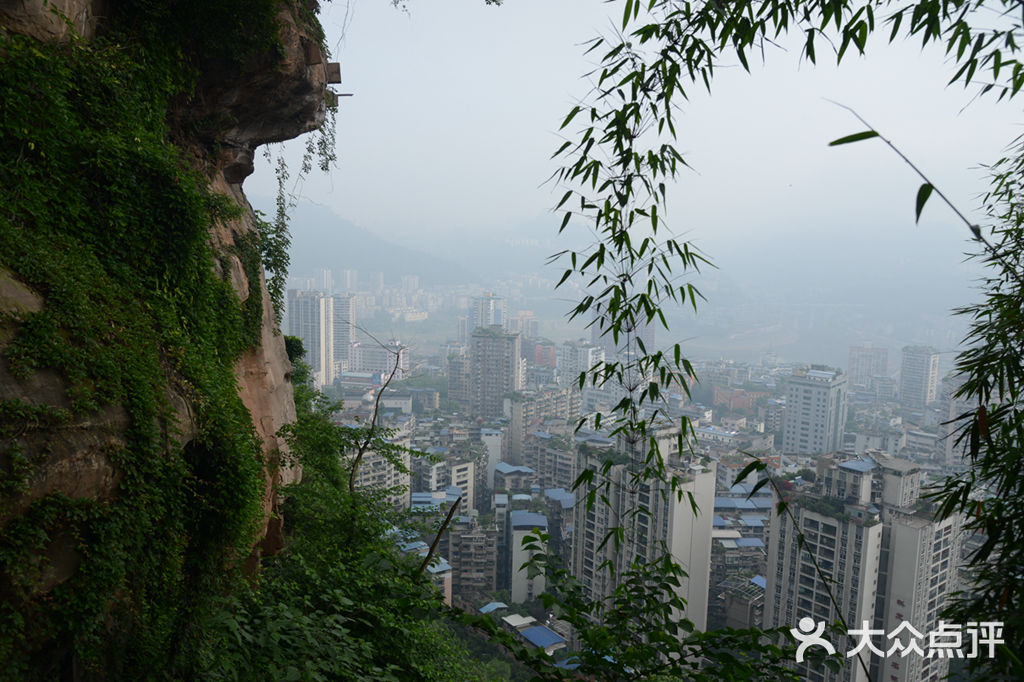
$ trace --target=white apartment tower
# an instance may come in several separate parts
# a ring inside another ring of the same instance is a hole
[[[936,401],[939,378],[939,354],[934,348],[923,346],[908,346],[903,348],[899,390],[899,398],[904,407],[921,409]]]
[[[331,385],[337,376],[334,354],[334,299],[318,291],[288,290],[288,315],[290,335],[300,338],[306,351],[306,359],[312,370],[315,383],[319,386]]]
[[[579,375],[584,372],[588,372],[597,365],[605,360],[605,349],[598,345],[583,343],[565,342],[557,348],[557,362],[561,372],[561,379],[562,385],[577,388]]]
[[[504,298],[488,292],[471,300],[468,331],[471,335],[477,327],[506,326],[506,303]]]
[[[847,416],[847,377],[838,370],[814,364],[810,370],[796,370],[787,381],[786,409],[783,433],[782,449],[785,454],[811,455],[833,452],[841,449]]]
[[[355,333],[355,308],[353,296],[339,294],[333,296],[333,335],[334,361],[336,365],[336,371],[339,376],[342,371],[351,369],[348,364],[350,359],[350,349],[356,338]]]
[[[875,617],[879,563],[882,545],[882,527],[877,508],[871,505],[871,463],[859,459],[822,472],[822,459],[819,463],[819,477],[831,479],[815,494],[795,496],[789,500],[788,510],[779,515],[774,506],[771,518],[768,555],[769,559],[764,616],[765,627],[796,627],[802,618],[809,617],[816,622],[833,623],[841,614],[853,629],[864,623],[874,623]],[[795,666],[800,679],[810,682],[871,682],[865,670],[871,667],[868,653],[862,653],[863,665],[855,658],[849,658],[838,673],[806,661]],[[829,638],[837,651],[848,652],[856,646],[849,637]],[[815,563],[830,580],[827,584],[819,574]],[[838,612],[832,600],[833,596],[839,607]],[[835,494],[829,494],[828,485]]]
[[[959,515],[936,521],[930,509],[918,509],[921,485],[921,468],[914,463],[878,452],[868,453],[875,464],[875,498],[879,497],[877,480],[881,479],[883,534],[875,628],[889,633],[906,621],[924,635],[938,629],[941,611],[948,596],[959,588],[958,567],[962,540]],[[946,679],[949,671],[949,658],[908,656],[873,659],[872,678],[889,682],[938,682]]]
[[[599,499],[588,511],[586,504],[576,504],[573,517],[572,573],[583,585],[593,600],[610,596],[616,587],[616,580],[636,558],[653,561],[668,551],[687,574],[677,591],[687,604],[685,615],[700,630],[706,629],[710,569],[715,483],[715,461],[705,466],[684,461],[674,451],[679,427],[666,427],[657,434],[659,446],[668,466],[667,475],[678,480],[675,491],[669,482],[653,480],[639,486],[632,478],[627,449],[621,443],[617,448],[625,463],[613,465],[606,475],[613,481],[606,494],[607,504]],[[608,453],[590,454],[581,449],[577,467],[600,471]],[[608,532],[614,527],[625,527],[625,534],[620,547],[612,540],[600,547]],[[615,569],[614,575],[601,565],[608,561]],[[690,501],[691,493],[699,512],[695,515]],[[644,454],[640,451],[633,458],[642,460]],[[649,510],[649,514],[635,513],[642,508]]]
[[[939,615],[949,595],[957,589],[957,565],[961,540],[959,517],[936,521],[929,509],[920,509],[921,469],[915,463],[870,450],[866,456],[839,461],[828,455],[818,459],[815,489],[794,494],[787,500],[796,524],[787,512],[773,513],[770,527],[769,562],[764,620],[766,627],[795,627],[803,617],[833,623],[839,615],[829,595],[830,588],[850,629],[881,631],[872,638],[873,646],[886,652],[893,646],[888,634],[911,625],[922,637],[915,642],[926,651],[928,633],[939,629]],[[950,659],[935,655],[880,656],[862,648],[862,662],[850,657],[838,673],[806,662],[796,667],[801,679],[822,682],[883,680],[887,682],[939,682],[948,676]],[[854,650],[861,637],[827,637],[838,653]],[[815,561],[829,580],[827,586],[815,568]],[[908,629],[900,639],[906,646],[912,634]],[[800,545],[797,528],[803,532],[804,546]]]
[[[862,347],[850,347],[848,373],[850,388],[858,387],[863,390],[871,386],[873,377],[884,377],[888,375],[888,349],[864,346]]]

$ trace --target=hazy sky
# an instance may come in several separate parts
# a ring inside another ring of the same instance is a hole
[[[974,209],[985,179],[977,164],[994,160],[1019,131],[1019,105],[991,100],[969,103],[973,92],[945,85],[953,73],[938,49],[921,52],[917,44],[890,48],[879,34],[869,46],[870,60],[848,55],[840,70],[821,44],[818,67],[799,61],[799,46],[767,53],[767,66],[748,75],[737,66],[719,70],[710,96],[695,87],[680,116],[678,145],[695,171],[684,171],[670,194],[668,224],[709,253],[725,272],[768,257],[777,260],[775,271],[788,271],[801,261],[818,263],[857,258],[870,277],[873,252],[927,253],[938,282],[953,276],[969,282],[971,273],[960,264],[966,230],[933,196],[919,227],[914,225],[913,201],[920,180],[878,140],[829,149],[828,141],[864,129],[849,113],[824,100],[830,98],[851,106],[892,140],[964,209]],[[355,94],[341,101],[337,131],[339,167],[327,176],[314,172],[301,189],[301,194],[382,237],[415,246],[456,238],[535,234],[562,192],[542,184],[554,167],[548,158],[561,141],[555,131],[567,111],[589,88],[581,76],[591,68],[580,43],[609,28],[609,10],[618,18],[622,4],[580,0],[507,0],[502,7],[485,6],[482,0],[410,0],[404,13],[386,0],[325,3],[323,20],[334,59],[342,63],[343,84],[337,89]],[[263,163],[245,187],[258,208],[273,191],[273,175]],[[950,305],[965,303],[975,296],[965,287],[964,298]]]

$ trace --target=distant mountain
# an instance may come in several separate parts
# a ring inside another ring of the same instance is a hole
[[[403,275],[418,275],[422,284],[443,285],[465,283],[479,279],[476,271],[460,262],[435,254],[431,254],[380,238],[340,217],[328,208],[301,201],[294,210],[290,226],[292,238],[290,274],[297,276],[310,276],[319,268],[330,268],[335,270],[354,269],[363,272],[383,272],[387,282],[397,283]]]

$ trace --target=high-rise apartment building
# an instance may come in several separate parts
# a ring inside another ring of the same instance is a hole
[[[558,347],[557,354],[557,363],[561,373],[561,385],[578,388],[578,378],[581,373],[588,372],[605,359],[605,350],[601,346],[585,343],[565,342]]]
[[[937,521],[929,511],[918,509],[922,473],[918,464],[871,450],[866,456],[839,461],[830,455],[818,458],[816,484],[812,489],[790,495],[786,513],[774,512],[771,520],[765,615],[765,627],[795,627],[803,617],[833,623],[841,613],[851,628],[875,630],[871,643],[886,652],[894,645],[888,635],[903,627],[902,643],[907,647],[912,637],[921,650],[928,648],[927,634],[939,629],[939,615],[949,595],[956,590],[961,525],[957,516]],[[818,682],[884,680],[888,682],[939,682],[949,673],[949,658],[925,655],[881,656],[864,647],[860,654],[862,662],[851,656],[837,673],[807,662],[796,669],[801,678]],[[858,645],[860,636],[829,636],[837,652],[847,653]]]
[[[350,348],[350,356],[349,361],[352,372],[377,373],[381,374],[382,381],[386,381],[389,376],[393,376],[393,381],[402,381],[409,369],[409,356],[408,349],[397,340],[393,339],[384,344],[374,341],[355,343]]]
[[[628,446],[620,442],[617,448],[626,463],[612,465],[605,475],[613,481],[604,498],[588,508],[583,504],[576,505],[573,518],[572,571],[593,599],[603,599],[614,591],[618,577],[638,558],[645,562],[653,561],[668,551],[686,572],[676,593],[687,601],[686,617],[702,630],[706,628],[708,603],[715,482],[715,462],[696,464],[680,457],[677,450],[678,425],[660,428],[655,436],[668,466],[666,478],[637,485],[630,474],[636,467],[627,460],[643,461],[646,447]],[[600,472],[607,455],[599,456],[580,449],[578,467]],[[612,540],[601,546],[606,535],[615,527],[625,528],[621,544]],[[695,514],[690,501],[691,493],[699,511]],[[614,573],[609,572],[606,562],[615,568]],[[675,477],[675,488],[669,481]]]
[[[787,382],[786,404],[782,448],[784,453],[806,455],[821,454],[836,451],[841,448],[847,417],[847,377],[838,370],[814,364],[810,370],[796,370]]]
[[[340,270],[340,276],[337,282],[337,289],[342,292],[354,292],[358,290],[358,271],[351,269]]]
[[[471,368],[469,355],[452,353],[448,358],[448,399],[467,410],[470,402],[470,382]]]
[[[290,335],[300,338],[306,351],[306,359],[312,370],[315,382],[318,386],[331,385],[337,376],[334,354],[334,298],[317,291],[305,291],[292,289],[288,291],[288,318]]]
[[[350,359],[350,348],[356,339],[355,332],[355,307],[353,297],[349,295],[333,295],[333,353],[336,366],[336,373],[340,375],[341,371],[350,369],[348,364]]]
[[[888,375],[888,349],[882,348],[875,348],[868,345],[861,347],[850,347],[849,352],[849,360],[848,373],[850,389],[864,390],[871,386],[873,377],[884,377]]]
[[[764,618],[766,627],[796,627],[802,618],[808,617],[817,622],[833,623],[841,614],[852,627],[874,622],[879,562],[882,544],[882,528],[877,510],[870,505],[871,479],[858,462],[847,470],[840,465],[841,473],[850,479],[845,489],[851,494],[849,499],[827,495],[795,496],[789,500],[788,514],[773,512],[770,525],[769,560]],[[838,672],[809,662],[796,665],[799,678],[811,682],[870,682],[864,668],[871,666],[868,652],[862,652],[863,664],[853,656]],[[850,636],[830,638],[837,651],[848,652],[855,646]],[[818,566],[829,581],[824,581],[818,571]]]
[[[529,570],[522,567],[539,551],[528,549],[522,545],[528,535],[536,536],[537,532],[547,532],[547,518],[543,514],[522,510],[514,510],[509,513],[509,536],[510,546],[508,550],[511,563],[509,567],[510,575],[510,598],[512,603],[520,604],[538,598],[545,589],[546,579],[543,573],[531,576]],[[547,543],[541,543],[543,552]]]
[[[469,326],[470,335],[476,328],[483,327],[498,326],[505,327],[507,322],[506,303],[504,298],[489,292],[480,296],[472,298],[470,303]]]
[[[936,401],[939,378],[939,354],[934,348],[923,346],[908,346],[903,348],[900,376],[899,393],[900,402],[906,407],[920,409]]]
[[[940,441],[943,451],[945,466],[952,467],[964,463],[962,458],[964,451],[964,442],[957,444],[958,439],[962,433],[962,429],[969,420],[959,418],[976,408],[976,402],[956,395],[965,381],[964,375],[952,375],[941,382],[939,393],[939,406],[940,420],[939,429]]]
[[[498,418],[504,415],[504,399],[506,394],[523,390],[523,362],[521,356],[520,334],[506,332],[498,325],[475,328],[471,335],[469,376],[470,412],[474,417]]]

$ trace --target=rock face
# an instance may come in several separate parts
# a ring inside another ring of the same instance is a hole
[[[221,266],[228,269],[232,286],[242,302],[250,295],[250,283],[234,246],[257,228],[253,212],[240,186],[253,169],[253,151],[261,144],[292,138],[319,127],[325,116],[326,67],[314,40],[296,23],[292,6],[279,12],[281,52],[251,58],[242,70],[214,65],[204,68],[198,94],[176,116],[186,122],[213,118],[230,123],[185,144],[206,150],[219,149],[212,166],[203,165],[213,189],[243,209],[240,217],[220,222],[209,237]],[[41,309],[45,298],[0,266],[0,398],[55,410],[54,423],[15,436],[21,448],[37,455],[20,493],[0,504],[0,530],[35,501],[52,494],[103,501],[115,495],[122,476],[107,454],[125,444],[126,414],[116,405],[90,414],[71,416],[66,383],[58,373],[42,369],[27,377],[13,375],[3,352],[16,332],[18,315]],[[289,362],[260,267],[259,291],[262,296],[262,327],[259,344],[242,354],[235,366],[239,395],[250,414],[267,462],[264,503],[264,534],[253,555],[276,552],[281,546],[280,523],[276,515],[278,485],[296,480],[301,472],[277,466],[287,446],[277,435],[279,428],[295,419]],[[102,30],[105,13],[114,0],[0,0],[0,29],[25,34],[41,40],[65,40],[73,30],[87,39]],[[46,551],[50,566],[35,588],[41,594],[72,575],[78,563],[65,538],[55,537]],[[178,422],[171,436],[183,446],[199,432],[189,397],[169,387],[167,398]]]
[[[107,6],[106,0],[0,0],[0,14],[3,18],[3,25],[11,32],[25,34],[40,40],[63,40],[70,37],[72,31],[85,38],[92,38],[105,13]]]

